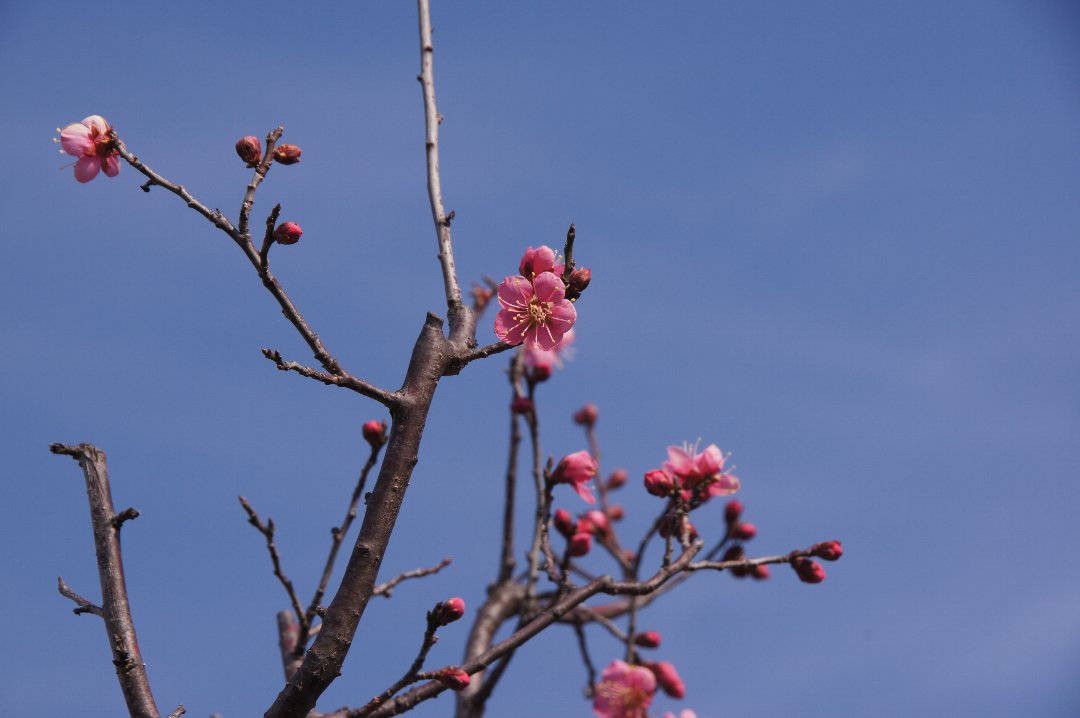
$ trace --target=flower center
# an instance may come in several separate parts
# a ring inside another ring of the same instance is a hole
[[[552,313],[551,308],[552,306],[550,302],[541,302],[533,298],[527,308],[529,320],[533,323],[540,324],[545,324]]]

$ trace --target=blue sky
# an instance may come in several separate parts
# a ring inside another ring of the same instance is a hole
[[[786,570],[757,585],[704,574],[644,614],[689,686],[685,702],[657,701],[658,711],[691,705],[702,718],[777,716],[1075,716],[1080,709],[1080,575],[1070,550],[1080,544],[1075,449],[1080,432],[1079,371],[1080,14],[1068,2],[435,3],[444,188],[462,281],[512,273],[525,245],[558,244],[570,220],[579,227],[577,255],[595,274],[579,310],[577,357],[540,397],[545,452],[559,456],[585,446],[569,414],[587,400],[599,404],[604,467],[629,469],[624,535],[641,529],[655,506],[636,479],[662,461],[666,445],[699,438],[733,452],[760,555],[839,537],[848,552],[821,586],[803,586]],[[308,357],[233,244],[166,192],[140,193],[134,172],[77,186],[49,138],[54,128],[96,112],[110,119],[136,155],[234,216],[249,174],[232,154],[235,139],[283,124],[304,162],[275,170],[258,194],[257,217],[277,201],[306,231],[299,245],[274,251],[275,272],[343,364],[380,385],[396,388],[425,311],[443,307],[424,178],[414,5],[360,2],[305,10],[292,3],[61,3],[0,6],[0,118],[9,160],[0,180],[4,209],[0,405],[7,502],[4,609],[10,620],[0,713],[111,716],[123,711],[98,619],[74,616],[54,587],[58,573],[83,594],[98,595],[89,525],[78,467],[47,452],[49,442],[95,442],[109,453],[116,503],[143,511],[124,533],[129,585],[149,674],[160,706],[234,718],[262,713],[280,686],[273,613],[286,605],[260,541],[235,502],[240,493],[277,522],[286,568],[300,586],[312,586],[365,452],[358,429],[380,406],[276,370],[257,351],[268,345],[299,361]],[[503,357],[474,366],[441,385],[404,510],[383,568],[386,576],[454,555],[452,568],[371,605],[343,674],[321,706],[355,705],[393,680],[413,656],[429,605],[453,594],[476,606],[494,572],[507,418]],[[491,715],[590,715],[572,633],[554,630],[516,656]],[[430,658],[435,666],[458,661],[466,629],[451,626]],[[616,646],[598,634],[591,643],[597,663],[616,657]],[[445,697],[415,711],[418,716],[448,715]],[[718,531],[720,507],[710,507],[697,523]]]

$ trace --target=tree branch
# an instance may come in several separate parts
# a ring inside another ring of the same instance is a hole
[[[384,583],[378,585],[373,589],[372,594],[378,596],[390,597],[394,588],[403,581],[423,577],[437,573],[451,563],[453,559],[448,556],[435,565],[427,568],[421,568],[403,572]]]
[[[76,445],[51,444],[50,449],[54,454],[70,456],[79,462],[84,474],[92,524],[102,596],[102,602],[99,615],[103,617],[117,676],[131,718],[159,718],[160,714],[152,695],[138,643],[128,600],[119,536],[119,525],[111,497],[105,453],[91,444]],[[61,592],[87,608],[87,612],[96,613],[88,602],[77,595],[71,596],[64,592],[65,585],[61,579],[59,585]]]
[[[253,526],[264,536],[273,567],[275,575],[286,591],[296,615],[300,617],[301,633],[306,629],[306,619],[292,581],[285,576],[281,567],[280,556],[274,540],[275,530],[274,522],[269,518],[265,524],[260,520],[258,515],[244,496],[238,496],[239,501],[247,515],[249,523]]]

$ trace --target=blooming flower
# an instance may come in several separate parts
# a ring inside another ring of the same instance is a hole
[[[556,253],[550,247],[543,245],[538,248],[528,247],[523,256],[519,265],[519,271],[522,276],[530,280],[544,272],[550,272],[561,277],[565,269],[563,264],[555,264]]]
[[[739,479],[731,474],[723,473],[724,455],[715,444],[711,444],[703,451],[696,454],[691,446],[680,447],[668,446],[668,459],[663,465],[663,470],[670,475],[679,479],[683,489],[692,491],[703,485],[707,487],[707,497],[728,495],[736,492],[740,487]]]
[[[502,308],[495,319],[495,332],[506,344],[517,345],[525,342],[536,345],[541,350],[553,350],[576,321],[576,311],[572,303],[565,299],[565,287],[560,278],[550,272],[543,272],[530,281],[522,276],[506,277],[498,288],[498,298]]]
[[[597,474],[596,464],[588,452],[581,450],[562,458],[552,473],[552,480],[556,483],[569,483],[582,499],[592,505],[597,501],[585,484]]]
[[[110,126],[101,116],[93,115],[87,117],[80,122],[71,124],[60,130],[60,142],[64,153],[78,158],[75,164],[75,177],[77,181],[85,183],[96,177],[100,170],[104,169],[106,176],[117,176],[120,167],[118,153],[109,134]]]
[[[602,681],[595,686],[593,705],[594,713],[600,718],[645,718],[647,709],[651,703],[656,689],[656,679],[650,670],[637,666],[632,666],[621,660],[614,660],[601,674]]]

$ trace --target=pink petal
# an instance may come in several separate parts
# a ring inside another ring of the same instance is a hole
[[[695,457],[694,465],[696,470],[703,476],[709,476],[718,473],[722,470],[724,462],[724,456],[720,449],[714,444],[710,444],[703,452]]]
[[[528,327],[527,323],[520,322],[516,322],[515,318],[516,314],[506,309],[501,309],[496,318],[494,330],[499,338],[508,344],[515,345],[521,344],[525,339],[525,331]]]
[[[75,178],[80,182],[88,182],[97,176],[101,168],[101,161],[99,157],[95,156],[83,156],[77,162],[75,166]]]
[[[533,296],[533,284],[522,276],[506,276],[498,289],[498,298],[501,305],[505,308],[524,307],[528,305]]]
[[[551,325],[547,323],[543,324],[533,324],[527,334],[527,338],[538,346],[541,350],[548,351],[553,350],[558,345],[561,334],[556,336]]]
[[[693,458],[691,454],[680,447],[674,446],[669,446],[667,450],[668,452],[668,460],[664,466],[672,473],[683,475],[691,473],[693,469]]]
[[[98,133],[103,135],[108,132],[109,126],[105,119],[97,115],[92,115],[83,119],[80,123],[90,129],[97,129]]]
[[[61,132],[61,145],[65,153],[77,157],[81,157],[94,148],[94,144],[90,137],[90,130],[84,125],[80,123],[74,123],[65,127]]]
[[[110,177],[114,177],[118,175],[120,168],[119,155],[111,155],[103,159],[103,169],[106,175]]]
[[[738,478],[729,474],[721,474],[718,479],[709,485],[708,490],[710,496],[724,496],[732,494],[738,491],[741,485]]]
[[[549,272],[545,272],[536,276],[532,283],[532,287],[536,296],[540,301],[558,303],[564,299],[565,289],[561,279]]]
[[[560,340],[560,344],[563,342],[565,334],[570,331],[577,318],[576,309],[572,303],[565,299],[554,304],[551,310],[551,315],[547,321],[554,324]]]
[[[586,482],[575,482],[571,484],[573,488],[584,501],[589,504],[596,504],[596,499],[586,485]]]

